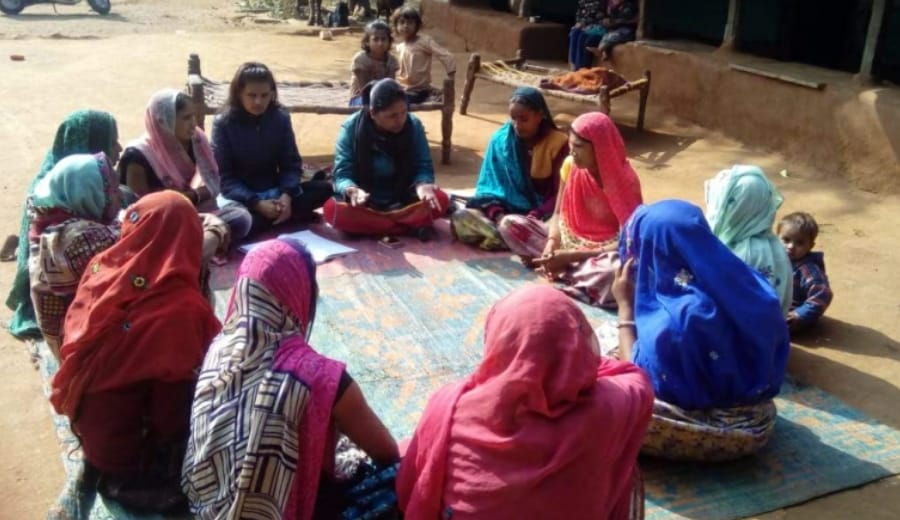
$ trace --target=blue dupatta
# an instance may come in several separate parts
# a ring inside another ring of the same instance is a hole
[[[638,337],[632,360],[650,375],[658,399],[688,410],[727,408],[760,403],[778,394],[784,377],[790,344],[788,332],[777,295],[764,277],[737,257],[712,233],[702,212],[698,207],[683,201],[669,200],[638,208],[623,230],[619,246],[622,258],[636,258],[635,311]]]

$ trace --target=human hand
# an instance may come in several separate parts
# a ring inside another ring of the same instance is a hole
[[[273,225],[279,225],[289,220],[292,214],[292,202],[291,197],[287,194],[282,194],[276,202],[279,208],[279,214],[273,222]]]
[[[620,309],[626,308],[632,310],[634,303],[634,297],[635,289],[633,277],[634,258],[629,258],[626,262],[619,267],[614,279],[611,290],[614,297]]]
[[[540,257],[546,257],[550,256],[558,249],[559,245],[559,239],[553,236],[549,236],[547,241]]]
[[[274,221],[276,219],[280,216],[281,210],[279,207],[279,202],[276,200],[260,200],[256,205],[254,210],[268,220]]]
[[[436,187],[432,184],[423,183],[416,186],[416,193],[420,200],[427,203],[432,209],[437,210],[439,209],[439,204],[434,191]]]
[[[572,251],[564,250],[556,250],[548,255],[544,255],[534,260],[534,264],[550,279],[555,279],[559,278],[570,264],[574,261]]]
[[[360,188],[356,187],[348,187],[344,192],[345,199],[352,207],[360,206],[364,206],[367,202],[369,198],[369,194]]]

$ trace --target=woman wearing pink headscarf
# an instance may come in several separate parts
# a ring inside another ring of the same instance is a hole
[[[163,89],[152,96],[145,113],[145,133],[126,147],[119,162],[120,182],[127,185],[138,197],[165,189],[175,190],[186,196],[201,212],[214,214],[227,224],[232,239],[239,240],[249,233],[251,222],[250,214],[246,209],[233,207],[217,208],[216,197],[220,191],[220,181],[219,170],[209,142],[203,131],[197,127],[194,104],[188,94],[174,89]]]
[[[402,462],[397,481],[398,500],[406,518],[421,520],[490,518],[494,520],[557,518],[595,520],[641,518],[643,514],[643,491],[636,460],[651,414],[654,393],[646,374],[630,363],[601,357],[593,330],[576,304],[551,287],[535,285],[520,289],[498,302],[487,317],[484,360],[467,380],[444,387],[431,397]]]
[[[526,264],[535,264],[550,278],[557,281],[564,292],[586,303],[601,306],[615,306],[610,289],[619,263],[617,248],[619,230],[642,201],[640,181],[628,161],[624,143],[614,123],[604,113],[592,112],[580,116],[572,123],[569,134],[570,155],[561,168],[559,194],[553,216],[546,225],[527,217],[519,217],[508,223],[505,239],[511,250],[522,257]]]

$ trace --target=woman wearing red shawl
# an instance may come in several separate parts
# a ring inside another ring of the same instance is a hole
[[[394,464],[399,457],[397,443],[368,405],[357,383],[347,374],[344,363],[320,355],[308,342],[315,318],[318,290],[313,259],[302,243],[288,238],[266,241],[251,251],[240,265],[222,334],[217,337],[206,356],[197,384],[193,406],[191,436],[184,464],[184,487],[190,500],[192,512],[200,519],[242,518],[267,518],[289,520],[327,519],[321,483],[333,483],[337,432],[342,432],[379,464]]]
[[[191,98],[183,92],[173,89],[163,89],[151,97],[145,113],[145,133],[138,139],[127,144],[118,165],[120,182],[128,186],[138,197],[165,189],[175,190],[189,198],[199,211],[214,214],[227,224],[231,238],[236,241],[242,239],[249,233],[252,221],[249,211],[245,208],[232,205],[219,209],[216,200],[221,184],[218,166],[209,141],[203,131],[197,127],[195,109]]]
[[[506,226],[509,237],[522,236],[522,241],[507,240],[508,245],[528,263],[532,261],[551,278],[561,282],[560,288],[569,295],[590,304],[603,306],[614,304],[610,289],[619,262],[616,250],[619,230],[642,201],[639,179],[627,160],[625,145],[614,123],[605,114],[594,112],[579,116],[571,126],[569,140],[570,156],[562,166],[559,193],[554,214],[545,228],[533,220],[519,219]],[[541,250],[526,239],[541,231],[547,237]]]
[[[91,260],[66,316],[60,368],[52,383],[51,401],[56,411],[69,417],[73,431],[79,437],[87,463],[98,473],[97,490],[102,494],[136,509],[167,511],[185,504],[179,486],[180,466],[189,429],[191,399],[196,374],[208,345],[221,327],[199,287],[202,228],[189,199],[169,190],[146,196],[126,210],[120,241]]]
[[[407,518],[419,520],[490,518],[496,520],[529,518],[604,519],[641,518],[643,511],[643,492],[636,460],[653,405],[653,390],[645,374],[631,363],[600,357],[595,333],[575,303],[547,286],[529,286],[513,293],[494,305],[486,321],[484,361],[467,380],[442,388],[430,399],[402,462],[397,481],[398,500]]]

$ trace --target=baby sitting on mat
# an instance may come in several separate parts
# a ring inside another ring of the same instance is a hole
[[[808,329],[818,321],[832,301],[833,296],[825,270],[824,253],[812,251],[818,234],[818,226],[815,220],[809,213],[796,212],[783,217],[777,227],[777,234],[784,244],[793,268],[793,302],[787,317],[789,328],[793,333]]]

